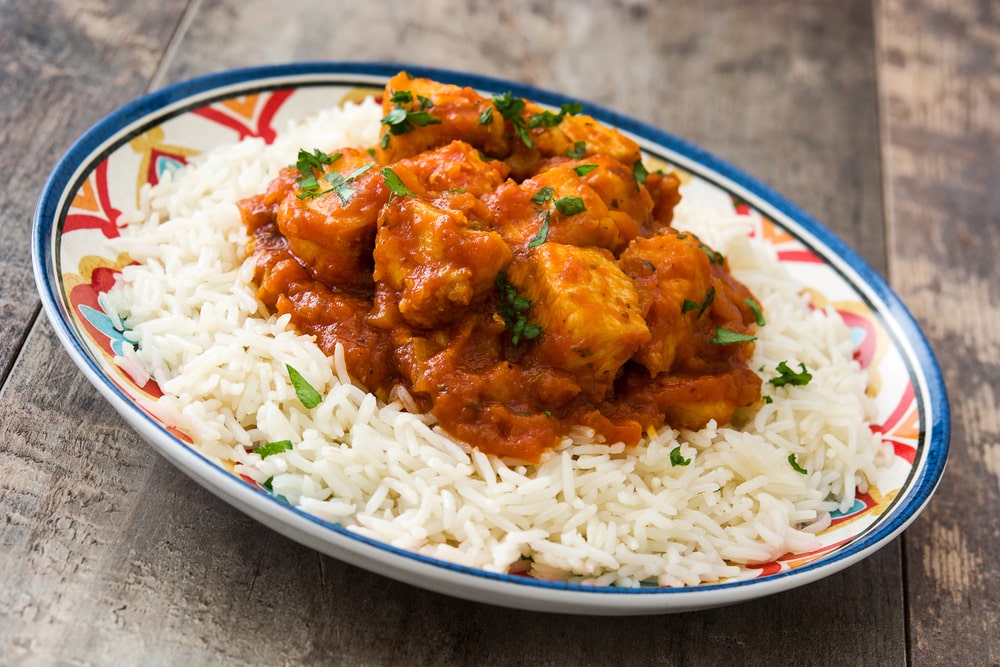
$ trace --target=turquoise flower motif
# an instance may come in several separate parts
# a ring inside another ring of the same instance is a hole
[[[864,510],[866,507],[865,503],[859,499],[855,499],[854,505],[844,512],[840,512],[838,509],[831,512],[831,517],[835,519],[843,517],[847,517]]]
[[[102,310],[98,310],[86,305],[80,305],[79,309],[82,316],[95,328],[103,334],[108,337],[110,346],[114,354],[121,357],[125,357],[125,345],[134,351],[136,347],[134,343],[126,338],[124,334],[126,329],[122,320],[115,315],[114,319]]]
[[[163,155],[157,157],[154,163],[155,167],[155,172],[158,179],[162,179],[165,173],[169,172],[173,173],[176,172],[185,166],[185,164],[179,160]]]

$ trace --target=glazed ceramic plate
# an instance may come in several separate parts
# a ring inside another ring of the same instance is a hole
[[[450,595],[525,609],[590,614],[638,614],[684,611],[746,601],[815,581],[861,560],[899,535],[928,502],[944,470],[949,440],[949,418],[944,386],[932,352],[911,316],[883,280],[832,233],[769,188],[701,150],[665,132],[589,104],[585,112],[634,136],[652,163],[667,162],[689,175],[693,182],[749,218],[754,234],[772,244],[781,263],[816,295],[840,311],[853,332],[857,359],[869,369],[879,412],[875,426],[895,449],[894,463],[868,492],[822,535],[823,547],[809,554],[791,555],[759,568],[749,579],[685,588],[622,588],[548,582],[468,568],[424,557],[365,538],[299,511],[200,454],[180,435],[141,407],[159,389],[152,383],[139,387],[115,362],[124,341],[103,312],[98,297],[109,288],[124,261],[107,250],[105,240],[117,236],[128,212],[136,209],[138,189],[204,151],[251,136],[270,140],[289,120],[368,92],[376,93],[402,67],[391,64],[311,63],[230,71],[180,83],[138,99],[102,120],[73,145],[47,182],[34,218],[33,261],[38,286],[47,316],[75,363],[112,405],[164,457],[213,493],[271,528],[326,554],[396,579]],[[406,66],[412,74],[469,86],[488,94],[507,92],[555,107],[572,100],[551,92],[480,76]]]

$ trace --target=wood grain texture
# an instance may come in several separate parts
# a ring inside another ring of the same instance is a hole
[[[997,620],[996,520],[973,521],[969,506],[996,507],[1000,452],[993,386],[996,380],[996,265],[986,260],[997,246],[996,161],[986,142],[996,140],[996,86],[996,3],[940,12],[917,2],[731,2],[465,1],[313,3],[307,13],[262,0],[201,0],[190,5],[118,1],[23,4],[0,0],[0,61],[7,76],[0,83],[0,177],[35,183],[35,192],[1,191],[0,359],[11,369],[0,390],[0,663],[27,664],[727,664],[938,664],[956,656],[997,658],[998,641],[987,625]],[[403,61],[506,77],[554,89],[637,117],[699,144],[775,187],[833,229],[897,286],[938,347],[950,385],[974,373],[976,391],[957,398],[956,458],[932,507],[907,536],[846,571],[809,586],[737,607],[681,615],[607,619],[521,612],[458,600],[380,577],[309,550],[246,518],[196,485],[152,452],[75,370],[43,319],[27,329],[35,309],[27,262],[27,222],[43,177],[63,149],[94,120],[148,88],[235,66],[314,59]],[[878,117],[880,82],[887,137],[888,186],[883,194]],[[949,168],[966,170],[975,165],[972,177],[930,182]],[[48,163],[27,165],[21,156],[41,150]],[[973,102],[968,111],[949,101],[956,93]],[[974,311],[955,306],[970,289]],[[882,42],[875,50],[875,17]]]
[[[1000,664],[1000,488],[1000,428],[997,381],[1000,376],[1000,270],[996,259],[1000,244],[1000,3],[968,1],[945,3],[909,0],[883,2],[880,13],[879,59],[885,112],[887,203],[891,224],[890,267],[893,284],[920,322],[939,355],[952,406],[953,439],[949,466],[936,498],[908,532],[906,546],[913,664]]]
[[[33,211],[47,176],[69,144],[104,115],[145,91],[180,15],[181,3],[136,2],[126,13],[121,2],[35,3],[0,0],[0,107],[0,184],[0,251],[0,378],[4,378],[39,306],[31,273],[30,232]]]

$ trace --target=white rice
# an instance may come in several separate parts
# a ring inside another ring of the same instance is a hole
[[[407,395],[385,406],[349,382],[342,355],[332,361],[308,338],[287,328],[287,318],[268,316],[249,283],[253,268],[244,251],[246,237],[234,201],[262,191],[279,168],[294,162],[297,150],[375,144],[381,107],[371,102],[329,110],[285,130],[271,146],[255,138],[206,154],[143,195],[142,211],[116,243],[141,264],[127,267],[102,305],[122,319],[138,349],[120,362],[140,382],[148,373],[165,393],[150,409],[190,436],[199,450],[262,484],[271,479],[272,491],[303,510],[377,540],[435,558],[496,572],[528,572],[535,577],[627,586],[648,582],[677,587],[748,575],[750,566],[818,547],[817,533],[829,525],[831,512],[847,510],[888,459],[887,450],[868,427],[872,407],[865,393],[867,377],[855,360],[848,330],[835,312],[813,311],[766,244],[747,237],[747,223],[730,209],[686,192],[675,218],[675,226],[692,231],[729,258],[734,274],[758,296],[767,316],[750,365],[768,379],[779,362],[803,363],[815,377],[807,386],[763,387],[774,402],[739,414],[734,427],[709,426],[698,432],[665,429],[633,449],[594,443],[587,429],[579,429],[538,466],[512,466],[447,438],[427,416],[406,412]],[[313,410],[303,408],[287,376],[288,363],[324,396]],[[252,447],[281,439],[295,443],[291,450],[262,459]],[[690,465],[672,467],[669,453],[677,446]],[[807,475],[788,464],[791,453]]]

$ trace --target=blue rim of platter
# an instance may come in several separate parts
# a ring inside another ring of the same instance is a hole
[[[808,564],[760,577],[685,588],[646,587],[630,588],[547,581],[480,570],[427,557],[373,540],[303,512],[246,483],[178,439],[136,407],[129,396],[106,377],[72,323],[59,278],[59,242],[70,200],[97,163],[144,129],[216,100],[267,90],[330,85],[381,86],[402,68],[412,74],[497,93],[506,91],[552,107],[579,100],[554,92],[493,77],[397,63],[308,62],[235,69],[173,84],[134,100],[99,121],[69,148],[45,184],[33,219],[32,256],[34,273],[45,311],[59,338],[81,370],[120,414],[166,457],[221,498],[289,537],[359,566],[427,587],[411,578],[414,567],[435,584],[429,587],[472,599],[476,590],[498,593],[501,604],[573,613],[648,613],[715,606],[752,599],[814,581],[863,559],[899,535],[927,504],[945,469],[950,437],[950,417],[945,385],[932,349],[911,314],[881,276],[832,232],[776,191],[697,146],[650,125],[592,103],[585,103],[586,113],[635,137],[643,148],[739,196],[817,254],[853,288],[881,322],[909,372],[920,417],[919,444],[910,475],[900,495],[874,524],[843,546]],[[345,537],[351,544],[326,544],[330,531]],[[390,562],[373,567],[368,558],[384,561],[388,553]],[[549,598],[540,604],[530,598],[539,594]],[[441,571],[461,575],[459,583]],[[394,555],[405,561],[391,562]],[[470,590],[455,590],[469,584]]]

